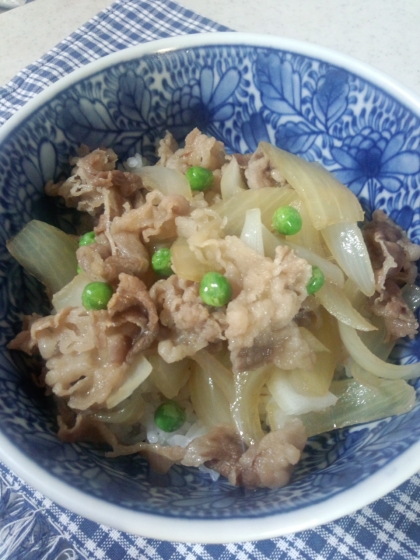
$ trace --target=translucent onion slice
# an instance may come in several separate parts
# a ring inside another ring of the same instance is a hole
[[[264,248],[262,228],[261,217],[261,212],[259,208],[246,210],[245,220],[240,237],[241,240],[249,247],[264,257]]]
[[[384,322],[382,318],[376,316],[370,312],[368,304],[368,298],[360,291],[352,280],[348,279],[345,284],[344,293],[348,297],[354,308],[366,317],[368,315],[369,322],[376,327],[376,331],[360,331],[359,335],[362,341],[371,352],[383,360],[387,360],[395,344],[395,341],[387,341],[387,330]]]
[[[197,362],[204,371],[212,378],[214,382],[221,390],[229,403],[233,403],[235,392],[233,374],[231,370],[228,369],[213,355],[204,350],[202,350],[193,355],[192,359]]]
[[[360,229],[356,222],[331,225],[325,228],[322,232],[325,241],[335,260],[349,278],[353,280],[364,294],[368,296],[374,295],[375,287],[375,281],[372,266],[367,248]]]
[[[186,358],[177,362],[168,363],[158,354],[153,354],[148,356],[148,357],[153,369],[149,379],[155,384],[158,389],[166,398],[171,399],[177,396],[182,387],[187,383],[192,370],[192,361]]]
[[[330,350],[331,354],[334,358],[336,364],[341,363],[347,357],[347,353],[342,343],[339,333],[337,319],[325,310],[325,309],[321,304],[316,311],[317,319],[312,323],[307,326],[307,327],[320,341],[323,344]]]
[[[331,283],[327,282],[324,285],[315,295],[327,311],[332,315],[338,319],[338,321],[359,330],[366,331],[376,330],[376,327],[369,322],[353,307],[343,290]]]
[[[136,172],[141,178],[145,187],[150,190],[158,190],[165,195],[176,194],[184,196],[189,201],[192,197],[192,192],[188,180],[182,173],[177,170],[161,166],[156,165],[154,166],[146,166],[139,169]]]
[[[314,227],[312,223],[306,206],[300,198],[292,204],[300,213],[302,220],[302,228],[297,234],[287,237],[287,240],[294,244],[305,248],[320,256],[326,256],[326,249],[324,241],[320,232],[316,229]]]
[[[382,380],[378,377],[360,367],[353,359],[349,358],[346,364],[346,371],[358,382],[369,387],[377,388],[380,387]]]
[[[285,425],[290,416],[285,413],[279,406],[275,400],[275,399],[271,397],[267,404],[266,409],[267,414],[266,417],[266,421],[272,431],[282,429]]]
[[[345,222],[357,222],[363,220],[363,210],[356,196],[324,168],[278,148],[266,142],[260,142],[259,147],[268,158],[272,167],[281,173],[304,201],[315,229],[320,230],[330,225]]]
[[[232,417],[239,433],[247,445],[252,445],[261,440],[264,435],[261,425],[259,410],[259,402],[262,388],[269,377],[272,369],[267,367],[263,367],[256,370],[242,372],[235,374],[235,399],[231,406]]]
[[[140,420],[144,413],[147,405],[141,396],[141,388],[137,388],[128,398],[122,401],[115,407],[111,409],[101,409],[94,413],[88,416],[106,423],[128,425],[132,425]]]
[[[53,295],[52,300],[52,305],[57,312],[67,307],[78,307],[82,306],[82,298],[81,300],[82,293],[87,284],[92,282],[86,273],[79,273],[71,281],[58,292]]]
[[[313,266],[318,266],[323,272],[326,279],[340,287],[344,287],[345,278],[341,269],[336,265],[325,258],[306,248],[295,244],[286,239],[281,241],[281,243],[292,248],[297,256],[304,259]]]
[[[235,157],[233,157],[228,164],[222,168],[222,173],[220,186],[221,190],[222,199],[226,200],[232,196],[242,191],[246,190],[246,186],[244,182],[242,177],[240,168],[238,163]]]
[[[171,259],[173,271],[181,278],[199,283],[204,275],[211,270],[211,268],[198,260],[196,256],[189,246],[187,239],[182,237],[178,237],[171,247]]]
[[[301,336],[308,344],[311,349],[316,353],[325,352],[332,353],[313,333],[304,327],[299,327],[299,329]]]
[[[343,323],[338,322],[340,334],[343,344],[354,361],[369,372],[382,378],[389,379],[413,379],[420,376],[420,363],[401,365],[392,364],[384,361],[373,354],[363,343],[355,329]]]
[[[403,414],[411,410],[414,406],[416,397],[414,388],[402,380],[380,380],[379,387],[370,387],[352,379],[332,382],[331,390],[338,398],[336,405],[322,413],[313,412],[300,416],[307,432],[308,437],[338,428],[377,420],[391,416]]]
[[[48,294],[51,295],[59,291],[75,277],[77,266],[76,252],[78,245],[78,238],[66,234],[55,227],[37,220],[32,220],[14,237],[7,242],[7,248],[11,254],[25,269],[28,273],[34,276],[45,285]]]
[[[300,415],[314,410],[319,411],[336,404],[337,398],[332,393],[328,392],[321,396],[304,395],[297,391],[290,381],[288,372],[283,371],[276,369],[267,382],[267,386],[271,394],[278,405],[287,415]]]
[[[332,353],[321,352],[316,354],[316,362],[312,370],[297,369],[289,371],[289,381],[295,392],[305,396],[314,397],[323,397],[328,393],[336,368],[336,360]]]
[[[214,381],[211,375],[197,364],[189,380],[189,387],[191,399],[194,409],[198,417],[206,426],[210,427],[228,423],[232,423],[229,403],[219,386]]]
[[[293,189],[285,188],[274,188],[266,187],[260,189],[246,190],[234,195],[225,201],[219,202],[212,206],[212,210],[216,211],[221,217],[227,217],[227,222],[225,229],[226,234],[239,236],[241,232],[245,219],[246,211],[258,207],[261,211],[261,221],[268,229],[272,229],[272,218],[275,211],[279,206],[289,205],[297,199],[297,194]]]
[[[382,318],[371,315],[371,322],[377,327],[377,331],[363,332],[359,332],[359,336],[364,345],[376,356],[385,361],[387,360],[392,350],[395,345],[395,341],[391,340],[387,340],[387,330]]]
[[[281,244],[278,237],[271,232],[263,223],[261,226],[262,235],[263,239],[264,255],[267,257],[274,259],[276,251],[276,247]]]
[[[341,269],[336,265],[325,258],[310,250],[305,247],[292,243],[289,239],[281,238],[271,232],[262,224],[261,228],[265,255],[274,259],[276,247],[280,245],[286,245],[293,249],[295,255],[306,260],[309,264],[321,268],[327,280],[343,288],[345,282],[345,278]]]
[[[382,360],[386,361],[389,357],[395,345],[395,341],[391,341],[385,342],[384,334],[386,334],[385,328],[382,332],[373,331],[369,332],[359,332],[359,336],[364,345],[376,356]]]
[[[106,400],[106,405],[109,409],[113,408],[132,394],[134,390],[138,388],[140,384],[147,379],[152,370],[152,366],[143,354],[139,354],[130,366],[126,374],[126,378],[122,385]]]

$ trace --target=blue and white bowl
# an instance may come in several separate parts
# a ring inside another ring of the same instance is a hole
[[[151,160],[158,140],[168,128],[179,140],[195,126],[223,141],[231,152],[252,152],[261,139],[323,164],[358,195],[368,215],[376,208],[382,208],[407,231],[414,241],[420,242],[420,101],[381,74],[349,58],[315,46],[276,38],[226,33],[168,39],[125,50],[88,65],[50,87],[10,119],[0,131],[0,389],[0,459],[27,482],[63,506],[93,520],[115,528],[153,538],[215,543],[266,538],[306,529],[345,515],[384,495],[420,469],[420,405],[406,415],[314,437],[310,441],[288,487],[275,490],[261,489],[253,491],[233,487],[223,480],[212,482],[208,475],[187,468],[175,467],[166,475],[157,475],[140,456],[105,459],[102,452],[87,444],[63,444],[57,439],[55,421],[49,402],[32,383],[28,363],[22,355],[6,351],[6,344],[20,328],[21,313],[39,310],[44,303],[39,286],[23,273],[6,251],[5,242],[33,217],[54,220],[58,214],[43,194],[45,181],[69,172],[68,159],[82,142],[92,147],[111,146],[123,160],[139,151]],[[420,360],[420,341],[416,340],[398,346],[396,358],[405,363]]]

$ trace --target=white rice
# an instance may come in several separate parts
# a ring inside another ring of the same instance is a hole
[[[123,164],[124,169],[129,172],[134,173],[138,172],[143,166],[147,165],[146,159],[145,161],[140,154],[136,153],[135,156],[128,158]]]

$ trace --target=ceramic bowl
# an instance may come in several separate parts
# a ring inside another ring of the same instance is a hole
[[[57,503],[90,519],[121,530],[159,539],[213,543],[260,539],[303,530],[348,514],[390,491],[420,469],[420,405],[406,415],[310,438],[290,485],[281,489],[245,490],[187,468],[175,467],[166,475],[157,475],[140,456],[105,459],[102,452],[87,444],[63,444],[56,438],[56,425],[49,401],[33,386],[27,361],[18,353],[9,354],[5,346],[19,329],[21,314],[39,310],[43,303],[41,289],[9,256],[3,243],[33,217],[54,221],[57,209],[42,195],[45,182],[69,171],[69,157],[82,142],[92,147],[111,146],[122,159],[139,152],[152,160],[158,139],[169,129],[179,140],[195,126],[223,141],[229,150],[242,153],[253,151],[262,139],[326,166],[358,195],[367,214],[381,207],[406,230],[414,241],[420,242],[420,103],[414,96],[376,71],[342,55],[315,46],[272,37],[217,33],[162,40],[125,50],[96,61],[66,77],[32,100],[0,129],[0,456],[15,473]],[[420,361],[419,339],[398,346],[395,358],[403,362]]]

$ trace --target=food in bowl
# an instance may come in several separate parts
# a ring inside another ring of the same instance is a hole
[[[395,488],[419,470],[420,401],[407,413],[310,437],[288,485],[277,489],[233,487],[223,475],[216,481],[198,469],[175,464],[166,474],[157,474],[139,454],[106,459],[103,447],[84,442],[64,443],[57,436],[56,416],[44,394],[31,380],[31,360],[24,352],[9,351],[5,345],[20,331],[22,314],[51,313],[40,284],[20,267],[5,248],[6,240],[16,235],[31,219],[47,221],[70,233],[76,233],[66,218],[79,212],[56,205],[57,199],[43,196],[46,182],[52,178],[56,182],[70,175],[69,155],[74,158],[80,145],[112,147],[122,163],[138,152],[152,163],[159,137],[169,128],[179,142],[194,126],[224,142],[230,153],[255,152],[259,141],[267,141],[327,168],[356,194],[369,220],[374,209],[381,209],[419,243],[419,179],[418,130],[420,104],[405,91],[358,62],[320,48],[271,37],[245,36],[241,33],[204,36],[187,36],[139,46],[104,58],[60,81],[29,104],[0,129],[0,169],[3,251],[1,260],[2,342],[0,377],[0,459],[32,487],[62,506],[96,522],[146,537],[168,540],[223,542],[267,538],[314,527],[355,511]],[[405,365],[419,361],[419,336],[397,342],[390,360]],[[70,251],[73,260],[77,242]],[[419,390],[419,379],[412,384]]]
[[[384,212],[378,211],[360,228],[364,215],[356,196],[324,169],[262,141],[253,155],[227,154],[221,142],[195,129],[185,138],[185,147],[179,148],[170,132],[160,141],[157,166],[148,166],[138,154],[117,168],[117,155],[110,149],[82,151],[68,180],[46,186],[47,194],[64,198],[67,205],[87,214],[78,240],[42,223],[32,222],[9,243],[9,250],[30,271],[45,283],[54,309],[50,317],[26,316],[23,331],[9,344],[9,348],[42,355],[46,367],[37,379],[54,395],[58,412],[59,438],[71,442],[87,440],[106,442],[112,449],[108,457],[139,453],[147,458],[154,468],[164,473],[174,463],[201,468],[215,478],[221,473],[234,485],[275,488],[287,484],[309,435],[409,411],[415,403],[415,389],[405,381],[420,376],[419,364],[399,365],[385,362],[398,338],[416,336],[418,325],[414,313],[419,301],[419,290],[415,285],[420,248]],[[48,266],[31,247],[40,245]]]

